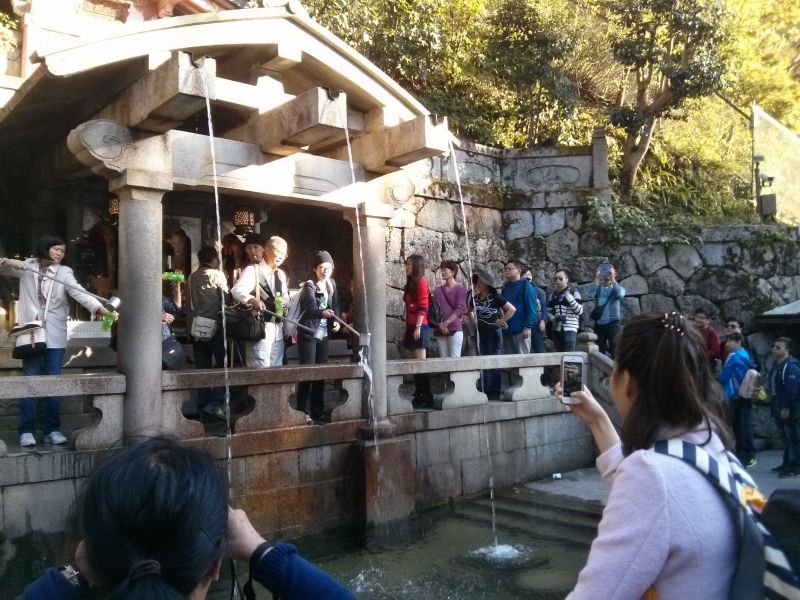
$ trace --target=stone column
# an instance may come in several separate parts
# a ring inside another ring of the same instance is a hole
[[[354,271],[354,303],[357,331],[371,333],[369,352],[372,375],[371,389],[372,409],[380,429],[388,428],[387,377],[386,362],[387,358],[386,319],[387,311],[386,288],[386,236],[387,224],[393,213],[393,206],[375,201],[361,204],[358,209],[358,216],[354,213],[345,215],[345,219],[351,223],[354,232],[353,245]],[[366,298],[366,311],[364,306]]]
[[[161,397],[162,229],[162,198],[164,193],[172,189],[172,163],[168,140],[164,136],[138,135],[115,121],[100,119],[83,123],[71,131],[67,138],[67,146],[78,161],[109,181],[109,190],[120,198],[118,287],[121,300],[118,342],[118,370],[127,376],[124,409],[124,435],[127,442],[139,436],[151,436],[164,432]]]
[[[164,433],[162,414],[161,380],[162,368],[161,358],[162,270],[162,199],[165,189],[158,189],[158,183],[169,187],[171,183],[154,181],[151,174],[126,171],[122,176],[110,183],[110,190],[118,195],[120,202],[119,227],[119,295],[122,300],[120,310],[118,344],[118,369],[127,376],[126,383],[127,387],[124,405],[124,434],[127,442],[141,436],[152,436]]]

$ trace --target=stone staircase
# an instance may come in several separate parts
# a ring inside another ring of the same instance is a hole
[[[523,534],[535,539],[551,540],[588,549],[597,532],[597,525],[600,519],[603,507],[601,503],[582,500],[570,497],[530,490],[520,487],[498,490],[495,500],[495,507],[497,531],[510,531]],[[489,498],[483,498],[471,502],[455,511],[457,517],[470,521],[492,524],[491,502]]]

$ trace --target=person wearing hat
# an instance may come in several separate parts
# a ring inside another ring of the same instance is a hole
[[[312,335],[298,327],[297,333],[298,351],[300,364],[324,364],[328,362],[328,348],[329,334],[339,331],[339,323],[332,318],[339,313],[339,302],[336,284],[332,277],[333,261],[331,255],[325,250],[312,252],[312,272],[310,278],[304,282],[299,292],[300,311],[301,315],[299,322],[316,332]],[[297,409],[306,412],[307,423],[324,424],[324,380],[299,382],[297,393]]]
[[[266,239],[262,234],[252,233],[246,236],[244,244],[245,253],[252,263],[243,270],[241,276],[231,290],[232,297],[238,302],[259,311],[269,310],[275,312],[275,298],[279,295],[288,299],[288,280],[286,275],[279,267],[287,256],[287,242],[282,238],[275,236]],[[281,366],[283,362],[284,346],[282,324],[278,318],[271,315],[266,315],[265,339],[246,343],[247,366],[253,368],[273,366]],[[256,281],[260,286],[256,294]]]
[[[501,355],[503,344],[503,330],[516,311],[515,307],[497,292],[492,277],[486,271],[476,270],[472,277],[473,291],[467,302],[468,314],[477,328],[477,339],[478,354],[482,356]],[[487,396],[489,400],[499,400],[501,395],[501,374],[499,369],[481,370],[481,389]]]

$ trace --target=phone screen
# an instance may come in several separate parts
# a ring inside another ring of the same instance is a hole
[[[610,271],[610,267],[611,267],[610,263],[601,263],[600,268],[600,275],[604,277],[608,275]]]
[[[564,397],[568,397],[571,393],[582,390],[583,384],[583,362],[572,362],[564,361],[562,364],[562,391]]]

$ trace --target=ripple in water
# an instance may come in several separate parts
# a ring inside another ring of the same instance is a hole
[[[514,546],[506,544],[494,544],[492,545],[483,547],[469,553],[469,557],[480,559],[488,562],[492,564],[501,564],[518,563],[526,561],[531,553],[531,549],[524,546]]]

